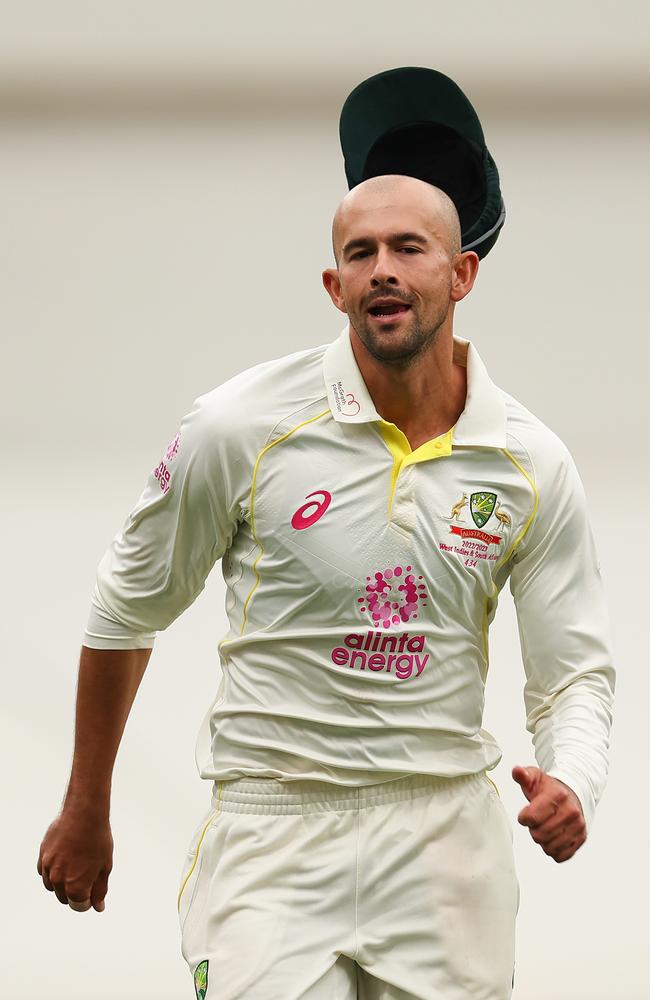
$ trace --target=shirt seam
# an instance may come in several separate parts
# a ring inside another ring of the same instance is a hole
[[[251,479],[250,502],[250,521],[251,531],[260,551],[253,564],[253,571],[255,575],[255,580],[244,604],[242,625],[240,631],[240,637],[244,634],[247,621],[247,610],[254,593],[261,581],[257,565],[264,552],[264,548],[255,531],[254,516],[254,494],[258,468],[265,452],[292,435],[305,425],[314,422],[332,413],[329,407],[312,417],[298,423],[282,435],[273,439],[273,432],[284,421],[322,400],[322,396],[298,408],[277,422],[269,435],[265,444],[257,454],[253,467]]]
[[[273,441],[275,433],[282,423],[289,420],[297,414],[310,407],[324,400],[327,401],[327,394],[320,394],[312,399],[308,402],[287,412],[277,419],[263,440],[260,448],[256,450],[249,479],[251,485],[248,490],[246,503],[240,506],[243,515],[250,515],[251,505],[251,495],[253,476],[256,464],[260,455]]]
[[[525,454],[530,464],[532,476],[530,480],[534,490],[533,505],[533,513],[524,529],[516,540],[511,549],[507,555],[510,560],[519,549],[529,531],[538,520],[540,504],[539,501],[539,484],[534,461],[529,450],[517,435],[508,430],[507,435],[517,443]],[[511,458],[507,447],[500,450],[513,462],[514,456]],[[504,559],[499,565],[499,567],[509,560]]]

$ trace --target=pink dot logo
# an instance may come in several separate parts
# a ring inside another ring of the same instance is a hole
[[[331,494],[325,490],[320,490],[305,497],[309,502],[301,506],[293,515],[291,521],[292,527],[296,530],[303,530],[313,525],[321,518],[328,508],[331,502]],[[314,499],[316,497],[323,498],[318,501]]]
[[[415,577],[410,565],[405,567],[399,566],[375,572],[374,576],[368,576],[364,596],[357,599],[361,610],[369,615],[375,628],[388,628],[417,619],[419,606],[425,607],[428,597],[422,575]]]

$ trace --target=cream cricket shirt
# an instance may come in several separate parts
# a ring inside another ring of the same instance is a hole
[[[582,487],[569,451],[545,425],[491,381],[473,344],[455,337],[454,359],[467,367],[467,406],[451,430],[412,451],[402,431],[378,415],[354,358],[347,327],[336,342],[257,365],[197,399],[100,564],[84,645],[97,648],[153,647],[156,631],[165,629],[197,598],[214,563],[221,558],[230,629],[219,645],[222,680],[197,740],[197,762],[202,778],[224,780],[247,775],[326,780],[346,785],[371,784],[414,773],[456,775],[494,768],[502,756],[494,737],[481,727],[488,665],[488,630],[507,579],[516,603],[525,674],[524,704],[539,766],[576,790],[589,826],[605,783],[615,677],[609,651],[603,590]]]

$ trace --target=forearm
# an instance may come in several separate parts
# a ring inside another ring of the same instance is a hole
[[[589,828],[592,824],[595,808],[602,794],[607,778],[614,681],[612,670],[605,669],[582,677],[550,701],[547,711],[528,729],[532,732],[537,761],[543,770],[568,784],[579,796]]]
[[[113,767],[126,722],[136,694],[151,654],[152,648],[121,650],[98,649],[82,646],[81,651],[76,702],[75,743],[71,774],[64,802],[64,809],[82,807],[86,812],[90,806],[98,815],[108,816]]]

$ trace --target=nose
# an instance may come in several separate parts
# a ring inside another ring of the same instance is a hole
[[[399,284],[399,280],[394,271],[394,267],[391,262],[391,256],[386,247],[380,247],[375,258],[375,265],[372,272],[371,279],[371,284],[374,289],[377,285],[388,284]]]

